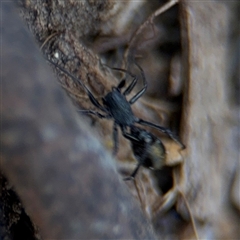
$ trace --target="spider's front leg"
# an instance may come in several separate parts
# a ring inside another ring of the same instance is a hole
[[[136,62],[135,63],[135,64],[140,70],[143,81],[143,85],[144,85],[142,89],[134,96],[129,100],[129,104],[131,104],[131,105],[135,103],[145,92],[147,89],[147,83],[144,72],[140,65]]]
[[[84,114],[91,114],[96,116],[102,119],[109,119],[112,117],[109,115],[104,115],[96,111],[90,110],[78,110],[78,112],[80,112]]]
[[[110,69],[119,71],[124,72],[130,75],[133,79],[131,83],[129,85],[125,90],[123,93],[124,96],[127,96],[129,93],[130,95],[130,93],[135,86],[138,80],[136,76],[137,75],[135,75],[128,71],[124,69],[118,68],[112,68]],[[118,87],[119,89],[124,86],[121,86],[120,88],[120,83]],[[125,82],[125,79],[121,80]]]
[[[72,78],[74,82],[81,85],[87,94],[90,100],[94,106],[106,113],[107,113],[107,111],[98,101],[87,87],[88,86],[85,86],[83,82],[79,79],[74,76],[68,71],[52,61],[53,60],[47,59],[50,63],[60,70],[66,75]]]

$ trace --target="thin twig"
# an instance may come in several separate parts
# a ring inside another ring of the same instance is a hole
[[[193,229],[196,239],[199,240],[198,230],[197,232],[197,230],[195,221],[188,201],[186,198],[184,193],[178,189],[179,194],[181,195],[184,200],[185,203],[189,213]]]
[[[134,46],[137,40],[138,35],[142,33],[143,31],[148,25],[153,23],[154,18],[163,13],[179,2],[179,0],[171,0],[164,5],[158,9],[152,14],[151,14],[145,22],[139,26],[139,27],[135,32],[132,37],[129,43],[129,45],[125,52],[124,57],[125,60],[127,60],[127,58],[132,47],[133,46]]]
[[[40,50],[42,50],[44,46],[45,46],[48,41],[49,43],[49,39],[50,40],[59,33],[57,32],[55,32],[53,33],[47,37],[43,43],[40,48]]]

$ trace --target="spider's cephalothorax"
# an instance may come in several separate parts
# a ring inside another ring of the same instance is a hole
[[[116,87],[112,87],[112,92],[109,92],[103,99],[103,104],[109,112],[117,125],[121,126],[119,127],[131,126],[133,125],[135,121],[135,117],[132,111],[131,107],[126,98],[121,92],[121,88],[125,85],[125,80],[123,80],[116,89]]]
[[[114,123],[113,128],[113,135],[114,145],[113,154],[117,154],[118,144],[118,130],[117,126],[119,126],[122,132],[123,136],[133,141],[138,139],[135,138],[133,132],[136,128],[135,124],[146,125],[157,129],[166,134],[175,141],[184,149],[185,147],[178,139],[171,130],[136,117],[132,112],[131,105],[134,103],[143,95],[147,88],[147,84],[143,70],[135,61],[136,66],[140,69],[144,87],[138,92],[128,101],[126,98],[127,95],[131,93],[137,82],[137,77],[131,73],[123,69],[117,68],[113,68],[111,69],[124,72],[128,74],[132,77],[132,81],[126,88],[122,93],[121,89],[125,86],[125,79],[121,80],[117,87],[113,87],[111,92],[108,93],[103,99],[103,104],[101,105],[91,92],[83,83],[80,79],[78,79],[71,74],[69,72],[50,60],[47,60],[59,69],[64,73],[69,76],[75,81],[83,87],[89,98],[92,103],[95,107],[103,112],[103,114],[96,111],[90,110],[81,110],[81,112],[88,114],[92,114],[97,116],[101,118],[113,119]],[[130,132],[126,130],[130,129]]]

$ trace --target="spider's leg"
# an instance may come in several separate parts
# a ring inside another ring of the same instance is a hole
[[[179,144],[182,148],[183,149],[185,149],[185,146],[177,137],[170,129],[157,125],[147,121],[141,119],[137,119],[136,123],[137,122],[139,124],[149,126],[157,129],[162,132],[166,134],[172,139]]]
[[[118,83],[117,89],[120,89],[125,86],[125,84],[126,80],[124,79],[122,79],[119,84]]]
[[[135,75],[128,71],[124,69],[118,68],[111,68],[114,70],[121,71],[126,73],[130,75],[133,79],[129,86],[127,87],[123,93],[124,96],[125,94],[125,96],[129,94],[135,86],[138,80],[136,76],[137,75]],[[117,88],[119,88],[119,89],[123,87],[125,85],[121,84],[122,81],[126,81],[124,80],[122,80],[118,86]]]
[[[113,143],[114,141],[113,155],[117,155],[116,154],[118,150],[118,131],[116,122],[114,122],[113,129]]]
[[[143,95],[147,88],[147,86],[146,86],[141,90],[134,96],[129,100],[129,104],[133,104],[134,103]]]
[[[125,138],[131,141],[139,141],[139,140],[131,135],[132,134],[127,133],[125,128],[121,127],[122,133]]]
[[[135,177],[141,165],[141,163],[138,163],[138,164],[130,176],[123,179],[124,181],[133,180],[134,180]]]
[[[87,92],[89,98],[93,105],[98,108],[104,112],[108,112],[107,111],[97,100],[90,91],[91,90],[87,90],[89,89],[85,86],[85,88]]]
[[[130,93],[135,86],[138,80],[137,76],[136,75],[132,75],[131,73],[131,77],[134,79],[132,81],[123,93],[124,96],[125,94],[125,96],[129,94],[130,94]]]
[[[144,93],[147,89],[147,83],[143,69],[138,64],[136,61],[135,63],[140,70],[143,81],[144,86],[142,90],[141,90],[134,96],[129,100],[129,103],[132,104],[136,102]]]
[[[46,59],[57,68],[59,69],[64,73],[70,77],[77,83],[79,83],[84,89],[93,105],[101,110],[105,112],[107,112],[106,109],[102,106],[101,105],[98,101],[93,95],[89,89],[84,85],[82,81],[71,74],[71,73],[49,59]]]
[[[77,111],[85,114],[91,114],[95,115],[100,118],[107,118],[108,119],[112,117],[109,115],[104,115],[98,112],[91,110],[79,110]]]

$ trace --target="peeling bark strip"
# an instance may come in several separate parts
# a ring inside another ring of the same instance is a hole
[[[1,23],[3,40],[2,44],[2,70],[1,74],[3,91],[1,112],[3,129],[1,143],[2,147],[1,154],[3,158],[1,167],[17,191],[27,211],[33,220],[39,227],[43,238],[50,239],[95,239],[99,238],[108,239],[154,239],[151,227],[118,179],[114,171],[112,160],[90,131],[92,130],[76,117],[75,111],[62,91],[57,85],[45,62],[40,56],[32,40],[19,19],[12,3],[2,3],[3,23]]]
[[[196,220],[199,221],[198,228],[200,239],[207,239],[210,235],[215,239],[234,239],[239,237],[239,213],[232,211],[231,196],[231,191],[233,179],[235,172],[239,171],[239,147],[235,144],[240,141],[236,136],[236,129],[239,134],[239,127],[237,127],[237,106],[232,104],[234,95],[227,94],[234,91],[230,79],[231,74],[228,70],[233,63],[233,56],[230,52],[229,47],[234,39],[231,37],[234,26],[230,24],[233,20],[233,10],[237,4],[233,3],[210,1],[186,1],[182,3],[181,9],[182,31],[185,65],[184,72],[184,76],[187,80],[185,85],[184,114],[184,124],[186,145],[188,146],[186,157],[186,161],[185,168],[188,180],[186,186],[188,199]],[[240,189],[238,189],[238,194],[240,194]]]

